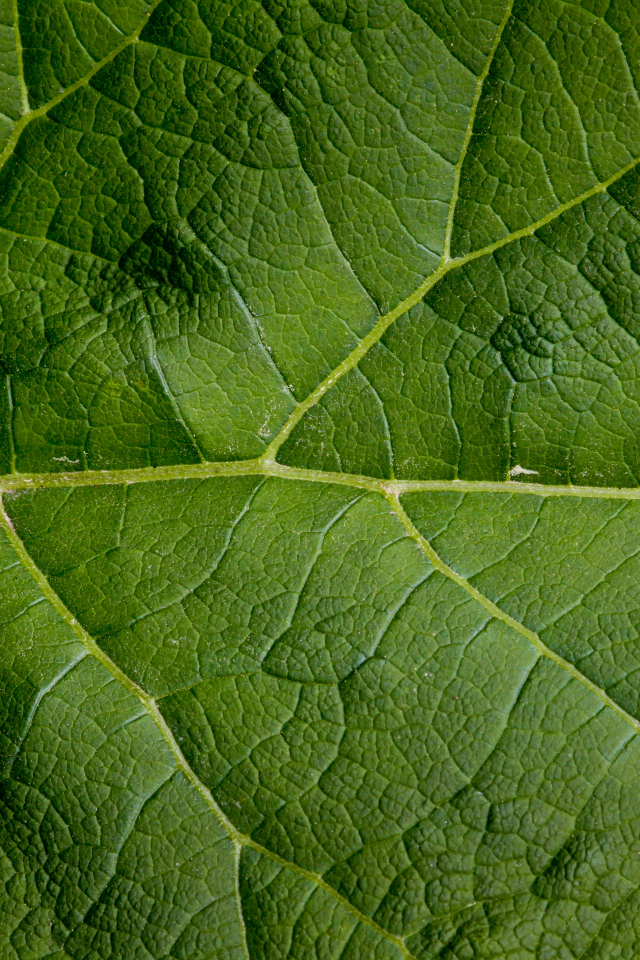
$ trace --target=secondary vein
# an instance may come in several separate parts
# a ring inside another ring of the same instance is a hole
[[[415,541],[435,568],[463,589],[479,603],[496,619],[500,620],[528,639],[538,653],[554,662],[593,693],[608,707],[632,727],[635,733],[640,733],[640,722],[621,707],[601,688],[591,681],[572,664],[547,646],[536,633],[509,615],[471,584],[468,580],[457,573],[442,560],[429,542],[417,529],[404,509],[395,493],[387,491],[386,498],[394,512],[411,538]]]
[[[357,365],[360,361],[379,340],[391,324],[415,305],[451,268],[448,264],[441,262],[440,266],[407,298],[379,320],[344,360],[302,401],[297,406],[275,438],[271,441],[264,455],[266,460],[274,460],[279,449],[308,410],[315,405],[334,384]]]
[[[638,156],[606,180],[556,208],[548,214],[526,227],[508,234],[489,245],[454,259],[449,259],[444,255],[437,269],[427,278],[404,300],[380,319],[354,349],[304,400],[300,402],[278,434],[270,443],[264,456],[268,459],[275,459],[279,449],[308,410],[315,405],[334,384],[357,365],[393,323],[413,307],[448,273],[520,239],[528,237],[575,206],[604,191],[640,163]]]
[[[244,917],[240,886],[240,862],[242,851],[242,845],[238,842],[234,840],[234,869],[235,873],[234,882],[234,894],[236,902],[236,908],[238,912],[238,917],[243,953],[245,960],[250,960],[250,956],[247,939],[246,925]]]
[[[44,116],[55,106],[80,88],[86,85],[95,74],[132,43],[137,41],[143,29],[152,13],[162,0],[153,0],[139,26],[134,33],[127,37],[108,54],[94,65],[86,74],[40,107],[33,110],[28,110],[16,123],[4,149],[0,155],[0,171],[12,154],[19,138],[24,128],[35,119]],[[14,17],[16,34],[18,38],[17,0],[13,0],[14,4]],[[22,48],[20,44],[19,70],[21,70],[22,60],[21,56]],[[24,83],[24,73],[19,73],[22,85]],[[24,86],[23,99],[27,96],[26,86]]]

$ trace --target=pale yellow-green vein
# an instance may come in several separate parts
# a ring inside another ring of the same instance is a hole
[[[390,492],[397,496],[411,492],[429,492],[442,491],[477,494],[498,493],[544,497],[559,497],[628,500],[640,500],[640,488],[623,488],[564,485],[550,485],[511,481],[420,480],[387,480],[368,476],[292,467],[259,458],[249,460],[212,462],[114,470],[86,470],[71,472],[32,474],[17,473],[0,476],[0,492],[42,489],[56,487],[76,487],[112,484],[127,484],[220,477],[258,475],[289,480],[346,485],[381,493]]]
[[[640,156],[631,161],[605,181],[596,185],[577,197],[561,205],[537,221],[526,227],[508,234],[483,248],[454,259],[442,260],[437,269],[427,278],[405,299],[380,319],[354,349],[304,400],[300,402],[278,434],[270,443],[265,454],[267,460],[275,459],[279,449],[303,417],[327,392],[339,380],[357,365],[393,323],[418,303],[448,273],[482,257],[487,256],[510,243],[528,237],[575,206],[604,191],[640,163]]]

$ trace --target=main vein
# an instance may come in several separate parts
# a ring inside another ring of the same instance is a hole
[[[278,478],[286,480],[346,485],[386,495],[390,493],[398,496],[413,492],[448,492],[477,494],[500,493],[512,495],[529,495],[541,497],[563,497],[592,499],[640,500],[640,488],[623,488],[564,485],[549,485],[512,481],[495,481],[433,480],[417,481],[387,480],[368,476],[292,467],[262,457],[255,459],[187,464],[114,470],[86,470],[71,472],[33,474],[17,473],[0,476],[0,493],[56,487],[76,487],[112,484],[127,484],[254,475]]]
[[[595,693],[603,702],[630,723],[636,732],[640,731],[640,723],[620,707],[600,688],[581,673],[577,668],[546,646],[537,634],[510,616],[440,559],[429,542],[421,535],[404,510],[399,499],[402,494],[412,492],[444,491],[466,493],[501,493],[556,497],[640,500],[640,489],[551,486],[513,482],[449,481],[389,481],[368,477],[293,468],[261,459],[234,462],[207,463],[116,471],[85,471],[68,474],[23,475],[0,481],[0,494],[13,491],[60,486],[65,487],[194,479],[256,475],[266,476],[294,481],[333,483],[365,489],[385,497],[409,534],[420,546],[434,566],[464,589],[496,618],[506,623],[529,640],[541,654],[552,660]],[[125,682],[132,691],[146,699],[160,719],[160,714],[155,702],[123,674],[71,616],[30,557],[26,564],[47,594],[62,615],[71,622],[83,642],[87,639],[88,649]],[[21,558],[29,556],[5,516],[3,522],[14,545],[20,544]],[[239,842],[240,836],[234,828],[233,840]],[[249,838],[242,838],[242,842],[256,846]],[[220,814],[226,824],[228,819]]]
[[[419,546],[435,568],[463,589],[489,612],[493,618],[500,620],[528,639],[539,654],[549,659],[566,671],[575,679],[585,686],[605,704],[633,728],[635,733],[640,733],[640,722],[622,708],[603,690],[586,677],[571,663],[550,649],[537,634],[509,615],[471,584],[468,580],[457,573],[442,560],[425,537],[419,532],[402,506],[396,494],[388,491],[386,497],[392,509],[410,536]]]
[[[392,934],[354,906],[318,874],[305,869],[273,852],[239,831],[218,805],[211,792],[191,768],[153,697],[127,676],[101,648],[68,609],[31,556],[15,530],[2,505],[0,512],[0,525],[22,565],[35,582],[44,597],[80,640],[89,655],[93,656],[127,691],[137,698],[157,727],[173,756],[175,764],[203,799],[234,845],[236,853],[236,873],[240,851],[244,847],[248,847],[309,880],[328,894],[361,923],[375,930],[379,935],[399,948],[405,960],[418,960],[407,948],[403,939]],[[240,925],[244,927],[239,890],[236,889]]]

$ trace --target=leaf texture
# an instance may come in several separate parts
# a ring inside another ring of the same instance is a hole
[[[8,0],[0,5],[0,579],[0,960],[634,960],[640,954],[640,174],[640,12],[633,0]]]

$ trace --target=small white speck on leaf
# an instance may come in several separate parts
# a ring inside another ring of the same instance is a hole
[[[513,477],[521,475],[538,475],[538,471],[528,469],[523,467],[519,465],[516,465],[509,470],[509,476]]]

